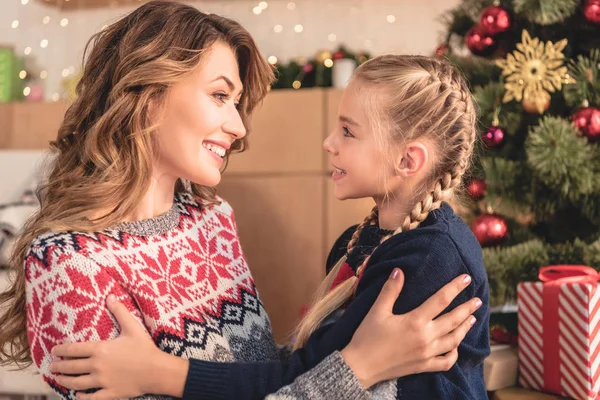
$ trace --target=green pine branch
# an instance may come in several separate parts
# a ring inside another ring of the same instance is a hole
[[[590,52],[589,58],[579,54],[576,61],[572,58],[568,64],[569,72],[570,76],[575,80],[575,83],[564,86],[563,91],[566,103],[570,107],[580,107],[585,100],[594,105],[600,105],[600,76],[599,72],[600,54],[600,49],[595,49]]]
[[[489,60],[479,57],[461,57],[455,54],[450,53],[447,58],[460,70],[466,78],[472,88],[486,84],[491,81],[496,81],[500,79],[501,69],[495,65],[494,60]]]
[[[510,160],[498,157],[482,157],[481,163],[485,176],[485,180],[487,185],[486,202],[493,204],[495,208],[501,207],[512,211],[511,215],[515,216],[529,213],[531,209],[530,205],[531,201],[530,189],[531,179],[531,171],[523,166],[522,162]]]
[[[583,259],[584,264],[593,267],[598,270],[600,270],[600,237],[593,242],[589,244],[584,246],[583,254],[584,253]]]
[[[516,289],[519,282],[538,281],[538,272],[541,267],[561,264],[584,265],[600,270],[600,237],[589,244],[579,238],[571,242],[556,244],[548,244],[538,239],[531,240],[512,246],[496,247],[482,249],[490,288],[490,301],[492,305],[500,305],[516,299]]]
[[[520,14],[531,21],[541,25],[549,25],[561,22],[563,21],[575,13],[580,2],[579,0],[513,0],[514,9],[516,13]]]
[[[502,104],[501,101],[505,93],[504,84],[501,82],[491,82],[483,86],[476,87],[474,91],[474,96],[480,109],[479,115],[480,117],[480,122],[483,126],[481,128],[492,126],[496,109],[499,108],[498,119],[499,125],[509,134],[517,131],[521,123],[522,109],[520,105],[514,101],[507,104]]]
[[[533,281],[537,280],[537,274],[540,267],[547,265],[549,260],[545,246],[541,240],[536,239],[516,245],[508,247],[496,247],[483,249],[484,260],[488,276],[488,280],[490,288],[490,299],[491,305],[500,305],[516,298],[516,289],[519,282],[526,281]]]
[[[541,120],[539,125],[530,128],[530,132],[525,144],[528,164],[534,172],[535,177],[547,186],[556,188],[563,198],[575,200],[593,192],[597,177],[591,168],[596,157],[594,146],[590,146],[587,140],[579,136],[576,128],[571,122],[559,117],[547,116]]]

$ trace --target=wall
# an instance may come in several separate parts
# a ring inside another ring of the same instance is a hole
[[[324,276],[324,263],[330,247],[342,231],[351,225],[360,222],[372,207],[372,200],[339,202],[333,197],[330,166],[321,144],[335,124],[341,91],[333,89],[272,90],[253,117],[249,151],[233,155],[217,192],[231,203],[235,212],[242,245],[263,301],[269,313],[277,339],[283,341],[295,325],[301,308],[308,303],[312,294]],[[25,172],[32,174],[36,167],[43,169],[45,163],[37,158],[41,154],[34,150],[45,148],[52,132],[56,132],[65,103],[34,103],[0,104],[0,114],[11,114],[13,120],[30,122],[16,125],[8,132],[0,125],[0,142],[10,143],[14,148],[29,149],[34,151],[0,150],[0,186],[13,199],[31,179]]]
[[[250,31],[266,56],[274,55],[284,61],[300,56],[313,56],[318,49],[332,49],[342,43],[355,50],[367,50],[375,54],[391,52],[429,54],[434,50],[439,42],[441,31],[440,14],[458,4],[459,0],[431,0],[425,1],[401,0],[295,0],[295,10],[288,10],[289,0],[271,0],[267,2],[268,8],[256,16],[252,10],[259,1],[239,0],[208,0],[190,3],[204,11],[221,14],[239,21]],[[20,0],[2,0],[0,7],[0,44],[14,46],[20,56],[26,47],[32,47],[30,58],[42,69],[48,72],[46,80],[46,98],[50,99],[53,94],[61,91],[62,72],[66,69],[74,71],[78,68],[85,43],[92,34],[133,9],[128,7],[87,10],[63,11],[30,0],[23,6]],[[304,29],[301,33],[295,33],[294,26],[298,24],[302,25]],[[66,18],[70,21],[65,28],[60,25],[61,18]],[[41,48],[40,43],[45,38],[49,42],[47,48]],[[273,32],[276,25],[282,25],[282,33]],[[20,21],[16,30],[10,27],[14,20]],[[395,23],[387,22],[388,15],[395,16]],[[45,15],[51,17],[47,25],[42,22]],[[333,42],[328,39],[332,33],[337,37]]]

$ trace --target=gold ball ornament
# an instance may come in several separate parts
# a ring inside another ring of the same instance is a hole
[[[521,103],[522,106],[525,111],[532,114],[542,114],[547,111],[550,105],[550,95],[545,92],[541,92],[545,94],[535,97],[525,95]]]

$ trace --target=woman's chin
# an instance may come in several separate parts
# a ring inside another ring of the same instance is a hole
[[[222,177],[220,172],[216,172],[218,173],[203,174],[202,176],[194,176],[189,180],[192,182],[198,185],[209,187],[214,187],[218,185],[221,181]]]

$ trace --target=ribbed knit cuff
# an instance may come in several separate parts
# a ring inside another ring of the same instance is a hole
[[[370,398],[369,393],[362,385],[354,374],[350,367],[345,362],[339,351],[336,351],[326,358],[315,367],[308,372],[315,377],[319,377],[319,384],[329,389],[330,398],[341,398],[361,400]],[[340,393],[345,393],[345,397],[337,397]]]
[[[230,363],[221,363],[207,362],[196,359],[190,359],[189,368],[184,390],[183,399],[186,400],[209,399],[228,399],[228,394],[227,388],[230,374]]]
[[[339,352],[334,352],[312,369],[297,377],[294,382],[282,388],[277,392],[266,397],[267,400],[320,400],[324,399],[333,400],[344,400],[348,399],[357,400],[366,400],[371,398],[369,392],[360,383],[348,365],[347,365]]]

